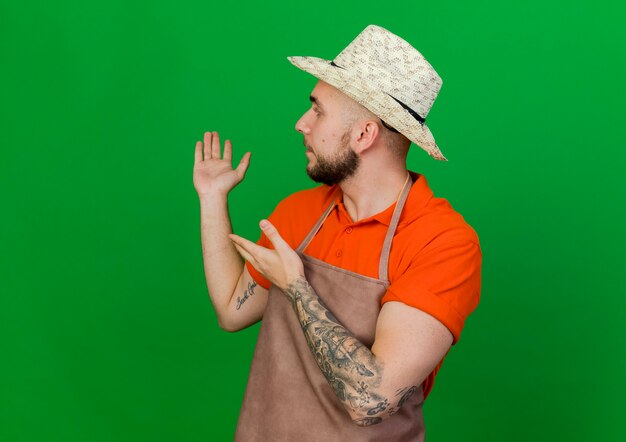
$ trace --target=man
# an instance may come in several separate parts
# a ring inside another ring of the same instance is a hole
[[[269,219],[260,221],[262,235],[257,245],[232,233],[227,204],[227,193],[242,180],[251,159],[248,151],[236,168],[232,169],[232,143],[226,139],[222,156],[219,134],[208,132],[196,145],[194,183],[201,201],[201,227],[205,272],[210,296],[222,329],[235,332],[263,319],[235,438],[241,441],[299,441],[424,440],[422,406],[445,355],[459,337],[465,320],[479,302],[481,253],[477,235],[445,199],[434,197],[423,175],[406,170],[406,156],[412,140],[436,159],[445,160],[424,121],[441,87],[441,79],[423,56],[405,41],[379,26],[371,25],[332,61],[309,57],[289,57],[290,62],[320,79],[309,96],[313,106],[296,122],[296,130],[303,133],[308,175],[322,186],[294,193],[279,203]]]

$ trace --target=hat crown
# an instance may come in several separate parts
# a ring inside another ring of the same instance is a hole
[[[425,119],[437,96],[442,85],[442,80],[434,69],[421,53],[400,37],[379,26],[369,24],[333,61],[340,67],[351,71],[372,85],[404,103]]]

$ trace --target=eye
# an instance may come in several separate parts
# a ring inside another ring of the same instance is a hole
[[[314,108],[312,108],[314,112],[317,116],[321,115],[321,113],[318,109],[313,107]]]

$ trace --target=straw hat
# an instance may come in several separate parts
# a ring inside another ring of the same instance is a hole
[[[332,61],[310,56],[293,56],[287,58],[291,63],[336,88],[362,105],[423,149],[435,159],[447,161],[439,149],[425,121],[442,85],[442,80],[434,69],[422,55],[406,41],[385,29],[375,25],[369,25]]]

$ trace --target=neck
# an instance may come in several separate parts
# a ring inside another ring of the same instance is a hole
[[[397,201],[407,181],[408,171],[404,165],[392,168],[375,168],[368,170],[361,169],[353,176],[343,181],[339,186],[343,192],[343,203],[353,222],[370,217],[386,209]]]

